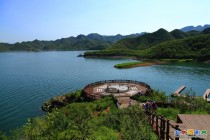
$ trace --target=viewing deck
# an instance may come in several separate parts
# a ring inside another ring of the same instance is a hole
[[[140,94],[144,95],[150,93],[151,91],[151,90],[150,86],[142,82],[129,80],[108,80],[104,81],[101,81],[90,84],[86,86],[83,90],[84,94],[85,92],[86,97],[93,99],[98,99],[105,96],[109,96],[111,95],[115,97],[115,98],[122,97],[130,97],[136,94]]]

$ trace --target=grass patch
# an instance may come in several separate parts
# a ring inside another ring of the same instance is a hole
[[[140,102],[146,102],[152,100],[156,101],[157,102],[167,102],[167,97],[164,92],[161,92],[157,90],[153,90],[150,94],[151,95],[145,96],[140,96],[137,94],[131,97],[131,98]]]
[[[88,139],[92,140],[97,139],[110,139],[114,140],[123,139],[145,139],[158,140],[157,136],[152,131],[151,127],[149,126],[147,118],[145,116],[144,111],[138,106],[134,106],[129,108],[123,109],[117,109],[115,104],[115,100],[111,97],[107,97],[96,101],[90,102],[77,102],[71,103],[66,106],[59,109],[56,108],[46,115],[41,117],[37,117],[33,119],[29,119],[27,123],[18,130],[16,132],[17,135],[13,136],[13,139],[38,139],[42,140],[49,139]],[[0,138],[8,138],[2,133],[0,133]],[[106,109],[110,107],[109,111]]]
[[[145,62],[125,62],[127,63],[123,63],[117,64],[113,67],[118,68],[130,68],[140,64],[143,64]]]
[[[129,68],[136,67],[149,66],[156,65],[165,64],[166,62],[167,61],[157,60],[144,60],[146,61],[134,62],[129,62],[117,64],[113,67],[118,68]]]
[[[172,62],[194,62],[196,60],[192,59],[161,59],[161,61]]]
[[[168,107],[170,108],[158,108],[156,111],[158,115],[161,115],[171,120],[176,120],[177,115],[180,113],[179,109]]]

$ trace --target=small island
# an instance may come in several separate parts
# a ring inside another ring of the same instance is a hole
[[[113,67],[121,69],[124,68],[130,68],[137,67],[150,66],[164,64],[168,63],[165,61],[156,60],[154,61],[147,61],[133,62],[129,62],[117,64]]]

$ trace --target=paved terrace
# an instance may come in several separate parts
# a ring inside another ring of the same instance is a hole
[[[142,82],[135,81],[129,80],[110,80],[106,81],[101,81],[87,85],[83,90],[87,97],[94,99],[99,99],[100,97],[107,96],[111,95],[117,98],[120,97],[130,97],[136,94],[141,94],[143,95],[149,93],[151,90],[150,86]]]

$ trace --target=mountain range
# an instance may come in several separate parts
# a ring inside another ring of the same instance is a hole
[[[152,33],[146,33],[140,36],[133,38],[126,38],[121,40],[116,43],[111,47],[104,50],[91,52],[87,52],[83,55],[86,57],[94,57],[115,56],[132,56],[136,57],[140,59],[190,59],[202,60],[201,61],[210,59],[210,28],[207,28],[201,31],[195,31],[183,32],[180,30],[176,29],[170,32],[166,31],[166,30],[162,28]]]
[[[207,24],[203,26],[199,25],[195,27],[193,26],[187,26],[180,29],[181,31],[185,32],[194,31],[192,30],[197,31],[202,31],[207,28],[210,28],[210,25]]]
[[[133,38],[126,38],[119,41],[112,46],[112,49],[127,49],[138,50],[150,48],[150,47],[163,42],[172,40],[181,39],[183,39],[192,36],[204,34],[209,34],[209,32],[210,28],[207,28],[200,32],[198,31],[194,31],[184,32],[180,30],[176,29],[170,32],[162,28],[152,33],[146,33],[143,35]]]
[[[20,51],[22,50],[27,51],[31,51],[50,50],[99,50],[111,47],[113,44],[120,40],[124,38],[131,38],[135,37],[140,36],[145,33],[139,33],[128,35],[120,35],[120,34],[113,36],[108,36],[100,35],[96,33],[91,33],[93,34],[88,34],[87,36],[83,35],[79,35],[76,37],[71,37],[58,39],[54,41],[43,41],[37,40],[24,42],[12,44],[4,43],[0,43],[0,51]]]
[[[166,41],[177,39],[182,39],[186,37],[195,36],[201,34],[205,30],[206,33],[210,32],[204,29],[208,29],[209,25],[205,24],[207,25],[201,26],[187,26],[179,30],[177,29],[170,32],[169,32],[164,29],[160,29],[157,31],[153,33],[145,33],[145,32],[127,35],[122,35],[118,34],[118,35],[109,36],[101,35],[96,33],[92,33],[85,36],[86,35],[78,35],[77,37],[73,37],[63,38],[52,41],[44,41],[40,40],[28,41],[19,43],[19,42],[12,44],[4,43],[0,43],[0,51],[30,51],[51,50],[100,50],[112,48],[118,49],[120,48],[121,49],[125,48],[134,50],[137,49],[145,49],[159,43]]]

